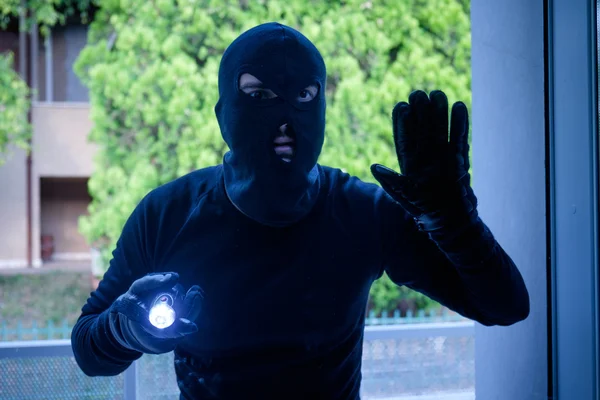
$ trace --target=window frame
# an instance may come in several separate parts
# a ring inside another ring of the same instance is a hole
[[[598,364],[598,244],[598,144],[597,31],[596,2],[592,0],[547,0],[547,95],[548,173],[549,237],[551,330],[551,372],[548,398],[565,399],[599,399],[598,383],[600,379]]]

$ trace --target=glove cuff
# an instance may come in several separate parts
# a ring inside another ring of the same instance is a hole
[[[95,325],[91,331],[92,333],[93,342],[96,346],[105,356],[119,361],[128,360],[128,362],[132,362],[141,357],[142,353],[127,346],[119,332],[112,329],[111,324],[112,326],[111,320],[114,316],[109,309],[100,314],[96,320]]]
[[[450,260],[453,264],[463,267],[475,267],[488,261],[497,252],[498,244],[488,227],[477,216],[475,221],[467,223],[458,229],[451,230],[447,229],[442,229],[428,233],[430,238],[438,247]]]

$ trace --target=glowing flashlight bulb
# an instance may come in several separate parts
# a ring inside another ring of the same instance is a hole
[[[156,303],[151,309],[149,315],[149,319],[151,324],[155,327],[159,329],[163,329],[169,327],[174,323],[176,316],[175,312],[172,307],[167,304],[163,303]]]

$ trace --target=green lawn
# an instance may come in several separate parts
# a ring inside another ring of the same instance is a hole
[[[59,324],[66,319],[71,327],[78,317],[82,307],[92,290],[90,273],[53,271],[37,274],[0,275],[0,323],[5,323],[9,326],[14,327],[20,319],[25,327],[30,325],[32,321],[44,324],[49,320]]]

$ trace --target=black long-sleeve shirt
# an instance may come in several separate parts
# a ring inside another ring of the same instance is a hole
[[[98,287],[90,296],[72,333],[72,344],[76,360],[83,372],[91,376],[118,375],[142,354],[120,347],[110,333],[105,312],[117,297],[127,291],[133,281],[151,272],[176,271],[185,288],[198,284],[204,291],[202,310],[197,320],[198,332],[186,338],[175,351],[176,369],[182,399],[237,399],[244,398],[277,399],[358,399],[361,376],[362,345],[366,304],[372,283],[386,271],[393,281],[423,293],[465,316],[486,325],[509,325],[526,318],[529,312],[529,297],[521,275],[508,255],[496,244],[469,265],[455,265],[428,236],[418,231],[413,220],[379,186],[363,182],[337,169],[320,167],[321,189],[316,206],[308,216],[292,227],[274,228],[259,224],[240,213],[228,200],[224,190],[221,165],[196,171],[154,190],[140,202],[125,225],[108,270]]]

